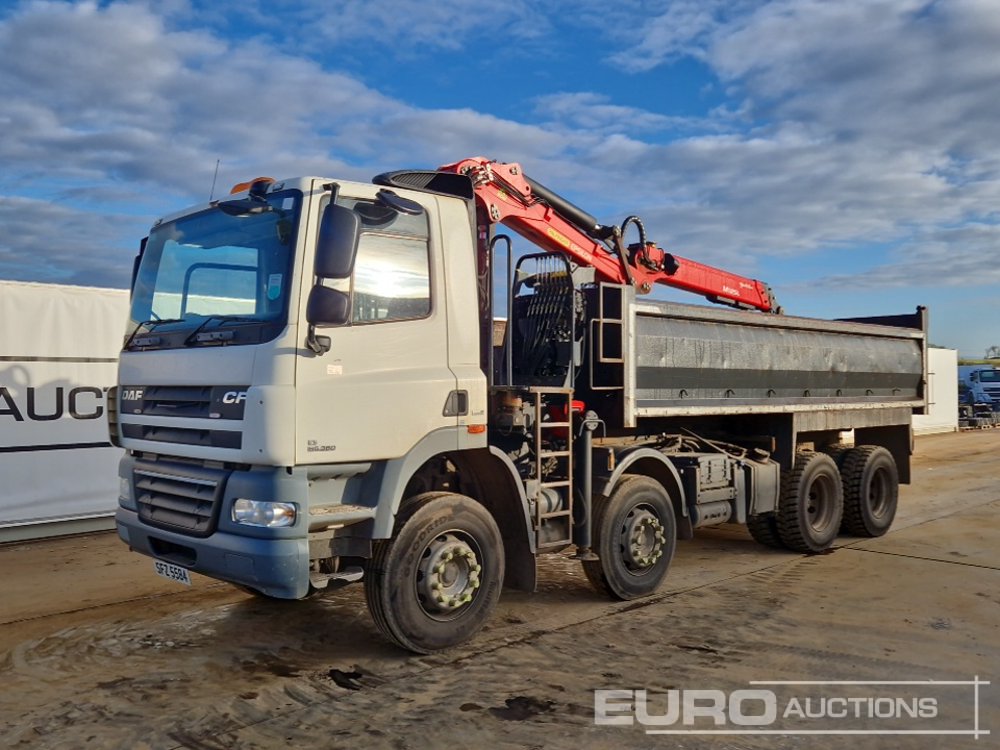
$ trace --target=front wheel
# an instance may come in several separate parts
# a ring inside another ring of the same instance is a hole
[[[587,579],[598,591],[616,599],[629,600],[648,595],[659,587],[667,573],[676,546],[676,525],[672,503],[663,486],[649,477],[634,475],[623,477],[609,497],[599,496],[594,498],[594,530],[599,560],[582,562]]]
[[[393,538],[376,541],[364,581],[367,604],[377,627],[386,637],[405,649],[424,654],[455,646],[472,638],[490,618],[501,593],[504,569],[504,555],[502,539],[494,519],[485,508],[470,498],[448,492],[429,492],[407,499],[398,511]]]

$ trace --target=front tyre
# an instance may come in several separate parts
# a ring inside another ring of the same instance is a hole
[[[657,481],[644,476],[632,475],[623,477],[609,497],[597,496],[593,501],[595,545],[599,560],[583,562],[584,572],[595,589],[615,599],[628,600],[652,594],[663,581],[673,556],[676,543],[676,525],[672,503],[664,488]]]
[[[455,646],[472,638],[489,619],[498,601],[503,582],[504,558],[502,538],[494,520],[485,508],[470,498],[448,492],[429,492],[405,500],[398,512],[392,539],[376,541],[364,581],[367,605],[378,629],[389,639],[405,649],[425,654]]]

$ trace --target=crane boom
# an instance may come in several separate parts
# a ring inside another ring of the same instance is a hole
[[[769,286],[762,282],[676,256],[647,241],[641,222],[637,217],[629,217],[621,228],[602,225],[586,212],[524,174],[519,164],[499,162],[482,157],[473,157],[440,167],[438,171],[466,175],[471,179],[476,201],[491,223],[500,223],[548,251],[566,253],[577,263],[593,267],[600,280],[633,285],[641,292],[649,292],[656,283],[704,295],[710,301],[739,308],[776,312],[780,311]],[[638,226],[640,241],[627,247],[622,244],[622,233],[630,223]]]

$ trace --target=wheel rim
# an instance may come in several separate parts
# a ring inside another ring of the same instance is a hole
[[[884,517],[888,511],[890,504],[891,484],[888,470],[880,468],[875,471],[868,489],[868,503],[872,517],[876,519],[880,519]]]
[[[429,617],[439,620],[451,620],[461,615],[474,600],[481,584],[481,552],[474,538],[462,531],[452,530],[435,537],[423,551],[417,569],[415,582],[418,600],[422,609]]]
[[[649,571],[663,557],[663,550],[666,539],[662,522],[650,506],[643,504],[632,508],[626,516],[621,530],[620,545],[626,569],[632,574],[641,574]]]
[[[827,530],[833,521],[836,511],[836,490],[833,480],[826,476],[818,476],[812,481],[807,489],[807,496],[806,509],[807,521],[811,529],[816,532],[823,532]]]

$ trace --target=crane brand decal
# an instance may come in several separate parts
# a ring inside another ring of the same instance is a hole
[[[550,238],[554,240],[559,244],[568,249],[574,244],[565,236],[553,228],[549,227],[546,229],[546,233]]]

